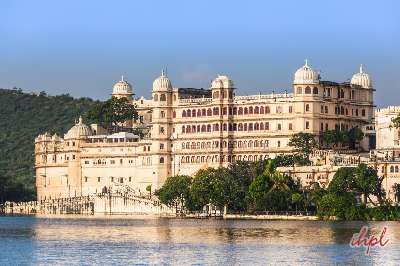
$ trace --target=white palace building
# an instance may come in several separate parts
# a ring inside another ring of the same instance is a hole
[[[291,152],[288,142],[292,134],[300,132],[308,132],[319,136],[324,130],[339,129],[362,128],[371,123],[373,116],[373,89],[370,77],[361,69],[351,78],[351,82],[335,82],[322,80],[319,74],[306,63],[294,73],[292,92],[238,96],[234,83],[228,76],[219,75],[213,80],[209,89],[175,88],[164,72],[153,82],[152,99],[134,98],[133,87],[123,79],[114,85],[112,95],[116,97],[125,97],[137,107],[140,117],[137,121],[129,121],[125,124],[132,128],[142,128],[146,134],[142,137],[126,132],[119,132],[111,135],[103,134],[101,128],[95,125],[87,126],[81,118],[63,137],[46,133],[35,138],[35,160],[38,200],[82,196],[98,193],[116,183],[122,183],[139,192],[145,193],[150,184],[153,191],[161,186],[169,175],[192,175],[201,168],[225,166],[237,160],[255,161],[260,159],[271,158],[278,154]]]

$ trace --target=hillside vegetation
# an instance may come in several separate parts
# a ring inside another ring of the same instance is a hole
[[[36,136],[47,131],[52,134],[56,133],[62,136],[73,125],[75,120],[82,114],[90,108],[94,106],[96,102],[89,98],[83,98],[75,99],[68,95],[49,96],[42,92],[39,95],[29,94],[16,89],[12,90],[0,89],[0,203],[7,200],[30,200],[35,198],[35,183],[33,159],[34,147],[34,140]]]

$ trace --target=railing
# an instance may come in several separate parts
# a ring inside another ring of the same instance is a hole
[[[317,212],[313,211],[257,211],[253,213],[256,215],[272,215],[289,216],[315,216]]]
[[[234,99],[235,101],[242,100],[257,100],[266,99],[285,98],[289,98],[293,97],[293,93],[281,93],[275,94],[277,93],[273,93],[271,94],[267,94],[263,95],[259,94],[259,95],[239,96],[235,96]]]
[[[212,98],[191,98],[187,99],[181,99],[180,98],[179,103],[197,103],[199,104],[212,102]]]

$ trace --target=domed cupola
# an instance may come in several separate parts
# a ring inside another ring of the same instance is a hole
[[[158,78],[154,80],[153,85],[153,91],[171,91],[172,89],[172,85],[170,79],[169,79],[164,71],[164,69],[161,74]]]
[[[359,73],[354,74],[351,80],[351,84],[360,86],[363,88],[372,88],[372,81],[368,74],[363,72],[363,68],[361,64],[360,66]]]
[[[211,88],[214,89],[230,88],[234,88],[234,84],[233,82],[228,76],[224,75],[218,75],[217,78],[216,78],[212,81]]]
[[[64,139],[74,139],[87,138],[87,137],[92,135],[92,131],[91,131],[90,127],[89,127],[83,123],[82,117],[79,117],[79,121],[64,135]]]
[[[129,96],[133,94],[133,90],[131,84],[124,80],[124,77],[122,76],[120,81],[119,81],[113,86],[113,90],[112,95],[115,96]]]
[[[306,59],[305,65],[300,68],[296,71],[294,76],[294,80],[293,84],[318,84],[320,79],[319,73],[313,70],[308,64],[307,60]]]

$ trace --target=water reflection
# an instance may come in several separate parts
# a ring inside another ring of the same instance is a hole
[[[364,223],[355,222],[289,221],[202,220],[174,219],[147,217],[112,217],[107,219],[95,217],[73,217],[61,218],[7,217],[0,217],[0,241],[3,247],[0,251],[0,264],[36,264],[40,265],[57,264],[132,264],[136,263],[153,264],[214,264],[221,265],[250,264],[261,265],[276,264],[337,265],[382,264],[391,265],[400,260],[400,223],[369,223],[373,233],[378,234],[385,224],[389,227],[388,235],[390,241],[387,247],[373,249],[369,257],[365,256],[362,248],[356,249],[350,248],[349,241],[354,233],[358,232]]]

